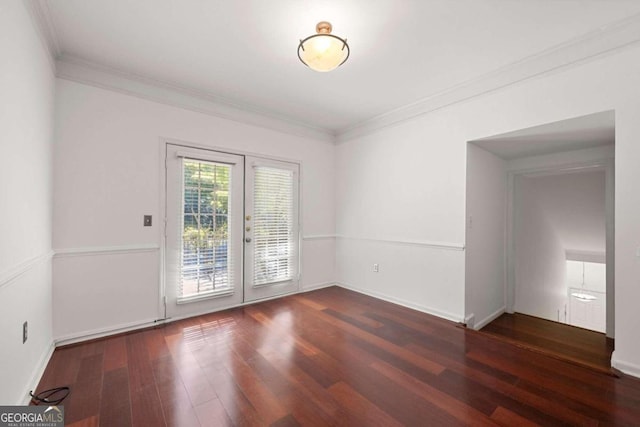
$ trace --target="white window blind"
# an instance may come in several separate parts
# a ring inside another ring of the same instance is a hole
[[[294,235],[295,224],[294,211],[294,171],[256,165],[254,171],[254,256],[253,281],[254,287],[293,279],[295,268],[294,262],[297,258],[294,252],[297,248],[294,239],[298,237]]]
[[[231,290],[233,283],[233,263],[231,247],[232,241],[229,230],[232,218],[231,205],[231,165],[202,160],[182,158],[182,221],[180,265],[178,300],[182,300]]]

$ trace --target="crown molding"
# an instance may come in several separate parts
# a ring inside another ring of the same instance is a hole
[[[307,137],[331,143],[335,142],[335,134],[328,130],[308,125],[268,111],[224,99],[208,92],[189,87],[173,82],[155,79],[121,70],[69,55],[63,54],[56,62],[57,77],[109,90],[185,109],[242,123],[261,127],[298,136]]]
[[[45,0],[23,0],[46,49],[57,77],[205,114],[298,136],[307,137],[331,143],[342,142],[370,134],[460,102],[484,95],[529,79],[586,62],[617,50],[637,44],[640,40],[640,14],[615,22],[551,48],[409,104],[336,131],[311,125],[271,111],[220,97],[208,92],[174,82],[155,79],[110,67],[81,58],[63,54],[48,4]]]
[[[37,32],[48,54],[53,71],[57,77],[114,91],[137,97],[242,123],[266,128],[285,133],[335,143],[335,132],[297,121],[285,116],[244,104],[225,99],[208,92],[185,86],[175,82],[154,79],[110,67],[81,58],[63,54],[49,6],[45,0],[22,0],[31,17]]]
[[[48,4],[43,0],[23,0],[23,4],[30,16],[37,33],[47,53],[50,64],[54,74],[56,74],[56,60],[61,55],[61,51],[59,42]]]
[[[596,30],[506,66],[407,105],[337,131],[336,143],[342,142],[357,138],[443,108],[541,75],[589,61],[608,53],[636,44],[640,39],[640,13],[622,20],[602,27]]]

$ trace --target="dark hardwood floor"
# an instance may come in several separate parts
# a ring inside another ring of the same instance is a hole
[[[339,288],[334,287],[172,323],[156,328],[55,350],[38,390],[69,384],[72,393],[64,403],[69,426],[216,426],[223,425],[322,426],[457,426],[640,425],[640,380],[629,377],[615,378],[527,350],[428,315]]]
[[[537,351],[578,364],[605,372],[611,373],[611,355],[614,349],[614,340],[607,338],[604,334],[560,323],[518,313],[510,314],[505,313],[482,329],[481,331],[498,337],[512,343],[532,350]]]

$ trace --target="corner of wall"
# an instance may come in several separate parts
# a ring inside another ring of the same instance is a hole
[[[616,369],[624,373],[635,377],[640,378],[640,365],[639,365],[621,360],[619,360],[616,354],[616,351],[614,350],[611,357],[611,365]]]

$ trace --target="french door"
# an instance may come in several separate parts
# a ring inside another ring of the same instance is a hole
[[[292,163],[247,157],[245,193],[245,227],[244,298],[247,302],[293,292],[298,289],[299,246],[298,219],[298,165]]]
[[[165,297],[166,317],[185,317],[297,291],[298,285],[299,243],[298,228],[298,164],[168,144],[166,152]]]

